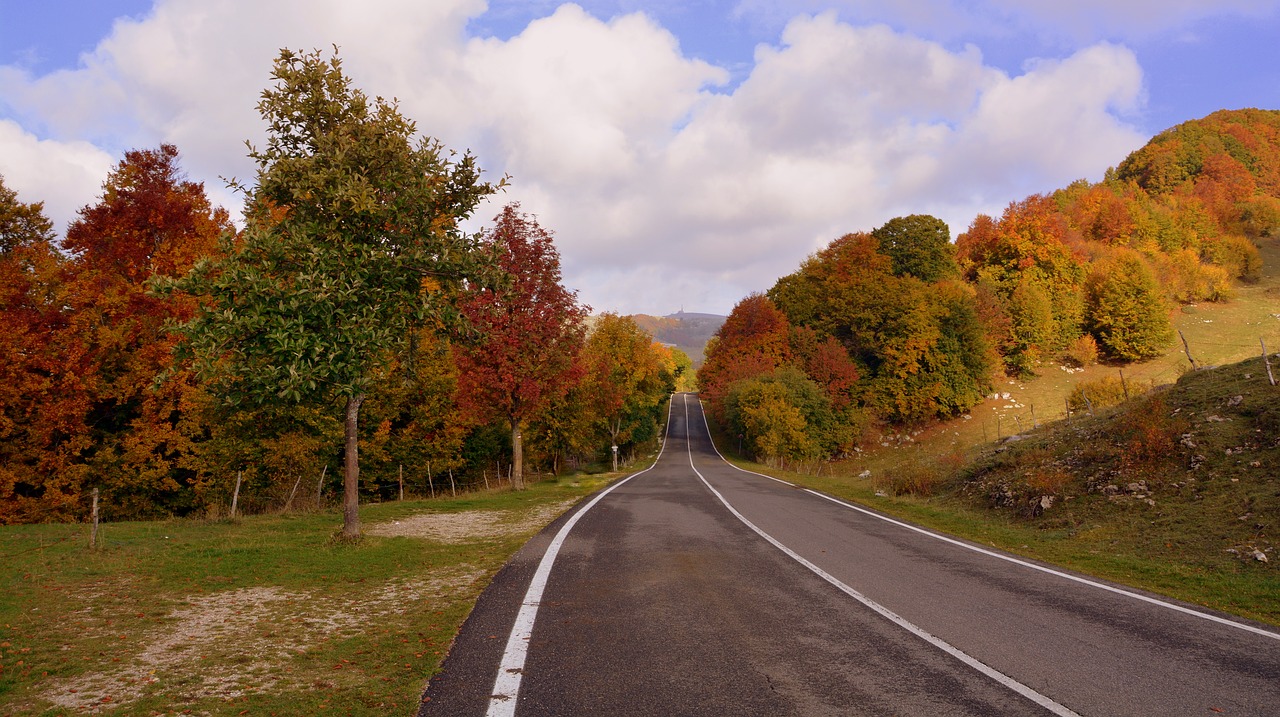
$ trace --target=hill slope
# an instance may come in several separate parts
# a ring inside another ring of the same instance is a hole
[[[1141,554],[1204,567],[1219,567],[1238,562],[1266,564],[1275,559],[1280,516],[1280,389],[1271,385],[1260,357],[1221,367],[1188,372],[1173,385],[1162,387],[1109,409],[1051,424],[989,448],[960,475],[958,494],[983,505],[1027,519],[1042,529],[1063,530],[1084,541],[1125,541]],[[1272,358],[1273,371],[1280,371],[1280,359]]]
[[[713,336],[725,320],[724,316],[701,313],[687,313],[682,311],[664,317],[636,314],[631,317],[637,324],[657,341],[675,346],[690,356],[696,366],[701,366],[707,341]]]

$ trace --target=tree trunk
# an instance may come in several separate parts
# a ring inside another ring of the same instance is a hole
[[[519,421],[511,420],[512,432],[512,465],[511,469],[512,477],[512,486],[514,489],[521,490],[525,487],[523,479],[523,465],[522,436]]]
[[[358,450],[358,414],[364,398],[363,393],[347,399],[345,427],[343,525],[342,536],[348,538],[354,538],[360,536],[360,527],[358,509],[358,485],[359,473]]]

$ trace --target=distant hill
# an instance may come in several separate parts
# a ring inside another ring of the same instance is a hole
[[[726,317],[714,314],[681,312],[661,317],[635,313],[631,318],[657,341],[675,346],[690,356],[696,367],[701,365],[706,344],[725,321]]]

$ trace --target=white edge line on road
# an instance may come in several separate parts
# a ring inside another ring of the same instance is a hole
[[[1033,563],[991,550],[986,549],[897,520],[859,506],[807,488],[802,488],[805,492],[872,517],[938,540],[975,552],[1102,590],[1245,631],[1280,641],[1280,634],[1253,626],[1157,599]],[[786,483],[778,479],[741,468],[724,459],[717,449],[717,453],[725,463],[736,470]],[[710,430],[703,410],[703,418],[709,437]]]
[[[690,446],[689,459],[691,468],[703,483],[733,515],[749,528],[784,553],[827,582],[905,630],[955,658],[970,667],[1060,717],[1080,717],[1077,713],[984,663],[919,627],[826,572],[789,548],[755,525],[729,503],[720,492],[715,489],[695,467]],[[687,426],[687,400],[685,405]]]
[[[650,467],[629,476],[604,490],[567,520],[550,543],[537,568],[521,604],[503,653],[490,697],[486,717],[510,717],[514,716],[530,639],[542,597],[553,565],[562,546],[576,522],[604,497],[633,478],[651,470],[658,464],[668,442],[674,394],[669,405],[668,424],[658,456]]]

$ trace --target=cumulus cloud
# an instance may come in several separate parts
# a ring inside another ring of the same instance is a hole
[[[184,152],[184,166],[220,201],[235,206],[217,176],[251,177],[242,142],[262,137],[254,106],[278,49],[339,46],[348,72],[368,93],[396,97],[421,130],[456,148],[473,148],[492,177],[511,173],[514,185],[479,212],[483,220],[514,199],[557,234],[567,284],[597,309],[662,313],[676,309],[725,311],[749,291],[765,289],[811,252],[843,232],[872,228],[899,214],[933,212],[961,231],[978,211],[996,212],[1008,201],[1101,173],[1146,139],[1122,119],[1142,103],[1142,73],[1132,53],[1119,45],[1097,44],[1060,58],[1034,62],[1016,76],[990,66],[976,47],[951,48],[880,25],[851,25],[831,13],[793,18],[773,41],[759,46],[748,75],[734,86],[726,70],[686,55],[675,36],[649,15],[635,12],[602,19],[576,5],[563,4],[507,39],[468,37],[468,22],[486,12],[483,0],[389,1],[353,8],[342,0],[222,0],[161,0],[144,19],[121,21],[79,68],[34,77],[17,68],[0,68],[0,93],[17,121],[0,125],[0,172],[29,177],[58,157],[94,182],[92,192],[73,182],[46,181],[29,192],[74,208],[91,201],[113,158],[125,149],[173,142]]]
[[[45,215],[54,220],[56,230],[63,231],[67,221],[97,194],[114,160],[111,155],[85,141],[62,142],[38,139],[11,120],[0,120],[0,174],[9,188],[17,192],[19,201],[26,203],[43,202]]]

